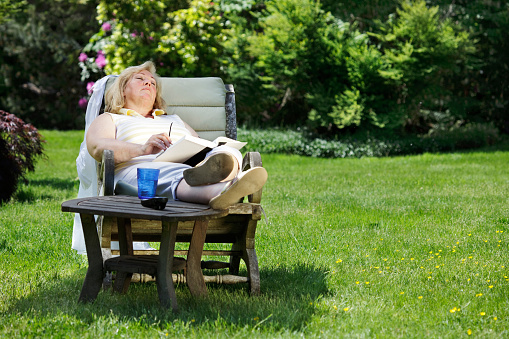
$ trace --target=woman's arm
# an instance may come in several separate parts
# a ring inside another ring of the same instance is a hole
[[[143,145],[116,140],[116,129],[113,120],[109,114],[102,114],[95,119],[90,126],[87,132],[86,138],[88,151],[93,158],[100,162],[102,158],[103,151],[107,149],[114,151],[114,160],[115,164],[124,162],[138,156],[153,154],[165,149],[171,145],[171,141],[167,134],[164,133],[152,135],[147,142]]]
[[[185,122],[182,119],[182,121],[184,124],[186,128],[187,129],[189,130],[192,136],[199,137],[198,133],[189,125]]]

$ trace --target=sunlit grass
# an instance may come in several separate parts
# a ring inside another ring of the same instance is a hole
[[[263,204],[267,219],[258,223],[256,246],[260,267],[262,296],[250,297],[244,286],[209,286],[209,296],[205,299],[192,298],[185,286],[176,286],[180,313],[174,314],[159,307],[155,284],[133,284],[126,296],[101,292],[95,303],[82,305],[76,302],[87,267],[86,259],[71,251],[72,215],[60,212],[60,203],[77,195],[78,182],[74,163],[83,132],[44,131],[48,159],[39,162],[36,170],[10,203],[0,207],[0,336],[139,337],[364,337],[507,337],[509,315],[509,218],[507,165],[509,152],[463,153],[388,158],[322,159],[266,154],[262,156],[270,179],[264,190]]]

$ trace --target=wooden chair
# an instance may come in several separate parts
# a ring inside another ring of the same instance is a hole
[[[242,201],[230,207],[228,216],[210,222],[206,235],[205,243],[215,243],[230,244],[228,249],[202,251],[204,256],[226,257],[228,261],[202,261],[202,269],[229,269],[228,274],[211,276],[204,276],[205,282],[226,283],[248,283],[250,293],[256,295],[260,293],[260,284],[258,262],[255,249],[255,237],[257,222],[261,219],[262,209],[260,205],[262,192],[260,191],[247,197],[247,202]],[[235,93],[232,85],[225,85],[220,78],[162,78],[163,97],[168,105],[167,114],[177,114],[187,123],[196,130],[200,137],[211,140],[219,136],[226,136],[236,140],[237,135],[236,120]],[[98,164],[98,195],[111,195],[118,194],[119,188],[114,186],[114,173],[113,152],[106,150],[103,155],[103,161]],[[118,240],[118,227],[116,218],[100,217],[98,221],[98,230],[104,261],[119,252],[111,249],[111,242]],[[160,241],[161,222],[144,221],[131,219],[132,241]],[[194,222],[182,222],[178,224],[177,242],[190,242]],[[242,171],[262,164],[259,152],[248,152],[243,158]],[[239,276],[241,258],[245,263],[248,276]],[[173,280],[177,282],[185,282],[185,269],[183,274],[173,274]],[[157,254],[157,251],[133,251],[137,255]],[[188,250],[176,250],[175,255],[187,256]],[[116,79],[109,79],[109,85]],[[123,288],[125,293],[129,282]]]

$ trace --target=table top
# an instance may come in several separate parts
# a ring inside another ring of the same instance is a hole
[[[156,220],[173,222],[177,221],[198,220],[206,220],[220,218],[225,216],[229,213],[228,209],[220,210],[211,209],[208,205],[198,204],[169,200],[164,210],[157,210],[142,206],[139,197],[120,195],[102,196],[80,198],[66,201],[62,203],[61,208],[62,212],[70,212],[126,218],[132,218],[150,220]]]

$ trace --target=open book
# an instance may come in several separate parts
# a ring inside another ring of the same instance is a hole
[[[153,161],[162,162],[172,162],[183,163],[194,166],[203,160],[207,152],[220,145],[226,145],[240,150],[248,142],[242,142],[225,137],[219,137],[212,141],[207,140],[188,135],[187,135],[178,140],[165,150],[160,152]]]

